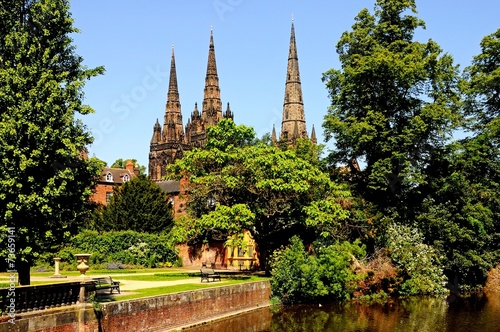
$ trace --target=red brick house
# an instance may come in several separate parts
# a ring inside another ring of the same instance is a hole
[[[128,160],[125,169],[119,168],[115,168],[105,167],[102,171],[95,187],[94,192],[90,199],[92,201],[102,205],[107,205],[109,202],[113,194],[113,188],[116,186],[120,186],[124,183],[129,181],[139,175],[139,168],[134,166],[131,160]]]

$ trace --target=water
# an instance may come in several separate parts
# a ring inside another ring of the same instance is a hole
[[[264,308],[216,322],[191,328],[185,331],[192,332],[322,332],[330,331],[363,332],[385,332],[394,331],[409,332],[413,331],[424,332],[439,332],[443,331],[456,332],[500,332],[500,293],[486,296],[473,297],[466,299],[453,299],[415,298],[399,300],[393,300],[384,304],[363,305],[350,303],[346,304],[332,304],[320,306],[295,306],[278,309]]]

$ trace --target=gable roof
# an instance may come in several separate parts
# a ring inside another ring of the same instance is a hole
[[[101,172],[99,182],[107,183],[122,184],[127,181],[123,181],[124,177],[128,175],[130,180],[136,177],[136,175],[132,172],[126,169],[116,168],[104,167],[102,171]],[[108,174],[111,174],[112,178],[112,182],[107,179]]]

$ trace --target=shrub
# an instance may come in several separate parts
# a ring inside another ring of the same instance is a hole
[[[391,259],[398,268],[400,277],[403,279],[402,283],[399,287],[399,293],[405,295],[431,295],[446,294],[447,291],[445,287],[447,279],[440,263],[440,259],[437,253],[433,247],[423,243],[423,236],[417,229],[406,226],[393,223],[389,225],[386,233],[387,241],[387,246]]]
[[[397,274],[398,270],[390,258],[386,249],[377,249],[372,256],[365,262],[361,262],[360,268],[357,273],[364,275],[364,278],[358,281],[356,290],[354,296],[358,298],[371,299],[377,299],[384,298],[394,293],[398,282]]]
[[[356,286],[356,282],[360,277],[356,275],[353,266],[353,259],[357,256],[363,256],[365,252],[358,242],[352,244],[348,242],[338,243],[318,249],[315,255],[309,255],[306,251],[304,245],[298,237],[292,237],[289,248],[278,250],[273,254],[271,269],[272,278],[271,282],[273,295],[281,299],[284,304],[303,303],[308,303],[327,300],[345,300],[350,298]]]
[[[147,267],[157,267],[164,266],[168,263],[172,266],[179,266],[180,260],[175,247],[171,242],[167,235],[161,235],[128,231],[111,232],[101,233],[87,230],[73,237],[70,241],[68,245],[53,256],[46,256],[40,263],[52,263],[54,257],[58,256],[62,259],[61,269],[76,269],[76,259],[75,254],[82,253],[90,253],[90,265],[96,267],[105,267],[110,264],[114,264],[118,266],[129,265]]]

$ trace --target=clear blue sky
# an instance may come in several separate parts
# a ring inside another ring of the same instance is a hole
[[[223,106],[229,101],[237,123],[252,126],[259,136],[271,131],[273,123],[280,132],[292,14],[294,20],[307,126],[309,134],[314,124],[319,142],[323,140],[322,122],[329,104],[328,93],[321,79],[322,73],[331,68],[340,69],[335,46],[343,32],[351,29],[355,16],[365,7],[373,13],[374,0],[271,0],[149,0],[143,1],[119,0],[71,1],[71,12],[81,33],[73,36],[77,51],[88,67],[105,66],[107,73],[89,81],[85,87],[85,103],[93,107],[97,113],[83,117],[84,122],[95,137],[95,142],[89,149],[90,153],[110,164],[119,158],[134,158],[147,167],[150,140],[156,118],[163,124],[172,44],[175,48],[178,83],[184,123],[188,120],[196,102],[202,103],[211,25],[213,28],[215,49]],[[480,52],[479,43],[483,37],[496,31],[500,26],[500,2],[496,0],[417,0],[418,16],[426,22],[427,30],[419,30],[415,38],[421,42],[432,38],[448,53],[452,54],[462,70],[469,65],[473,56]]]

